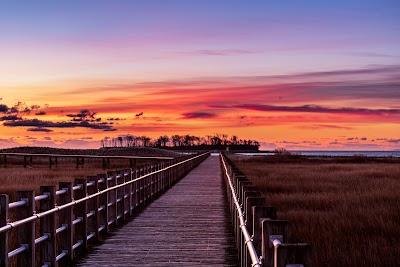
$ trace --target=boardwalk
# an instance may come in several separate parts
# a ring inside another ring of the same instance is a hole
[[[101,245],[97,247],[85,258],[79,262],[76,266],[237,266],[237,253],[234,239],[230,225],[230,220],[219,161],[218,156],[210,156],[188,175],[151,204],[128,224],[119,229]]]

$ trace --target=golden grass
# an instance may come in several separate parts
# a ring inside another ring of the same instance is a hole
[[[16,201],[16,192],[20,190],[35,190],[36,195],[40,195],[40,186],[45,185],[56,185],[57,191],[59,182],[72,182],[77,178],[83,178],[114,170],[120,170],[129,168],[129,161],[123,159],[111,161],[111,169],[102,169],[102,159],[85,159],[84,168],[77,169],[73,159],[65,159],[59,160],[59,167],[50,169],[48,166],[48,159],[34,159],[34,163],[32,168],[23,168],[23,161],[17,158],[10,161],[7,168],[0,168],[0,194],[8,194],[11,202]],[[15,249],[17,243],[16,230],[9,231],[9,251]],[[16,209],[11,209],[9,215],[10,221],[15,221]],[[40,236],[39,229],[40,222],[36,221],[36,238]],[[151,163],[149,160],[141,160],[137,162],[140,165]],[[16,266],[16,260],[15,257],[10,260],[10,266]],[[36,202],[36,211],[38,208],[39,202]],[[37,247],[37,257],[38,257],[38,245]],[[39,264],[38,258],[36,263]]]
[[[232,157],[236,165],[251,180],[258,190],[262,192],[266,199],[268,204],[277,207],[279,219],[289,219],[292,242],[306,242],[312,244],[314,252],[314,260],[315,266],[400,266],[400,164],[368,163],[285,163],[268,164],[266,160]]]
[[[85,159],[84,168],[77,169],[75,161],[71,159],[65,159],[59,160],[59,165],[56,169],[54,166],[50,169],[48,166],[48,159],[44,160],[34,159],[33,168],[23,168],[23,162],[10,162],[7,168],[1,167],[0,170],[0,194],[8,194],[10,197],[10,202],[15,200],[16,191],[21,190],[35,190],[38,195],[40,191],[40,186],[45,185],[56,185],[58,190],[58,182],[72,182],[76,179],[95,175],[113,170],[119,170],[129,168],[129,161],[124,159],[111,161],[111,169],[102,169],[102,159]],[[150,161],[139,160],[138,165],[152,162]]]

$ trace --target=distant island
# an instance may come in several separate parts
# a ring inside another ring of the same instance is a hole
[[[260,145],[258,141],[249,139],[243,139],[234,135],[230,136],[225,134],[218,134],[202,136],[196,136],[187,134],[185,135],[163,135],[155,139],[153,139],[147,136],[136,136],[128,134],[112,138],[107,137],[101,140],[101,148],[134,147],[150,147],[174,150],[212,150],[257,151],[259,150]]]

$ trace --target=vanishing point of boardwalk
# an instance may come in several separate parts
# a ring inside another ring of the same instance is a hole
[[[221,169],[218,156],[210,156],[196,168],[164,194],[153,202],[128,224],[115,231],[111,237],[107,238],[103,244],[97,247],[85,258],[80,261],[77,266],[237,266],[237,253],[231,227],[230,216],[224,191],[224,183],[221,177]]]

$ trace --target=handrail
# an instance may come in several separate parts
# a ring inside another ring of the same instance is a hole
[[[153,159],[166,160],[175,159],[172,157],[158,157],[138,156],[112,156],[92,155],[87,155],[75,154],[77,155],[71,154],[45,154],[25,153],[0,153],[0,155],[11,156],[39,156],[54,157],[75,158],[77,157],[82,158],[96,158],[125,159]]]
[[[237,211],[238,213],[238,218],[240,223],[240,227],[245,241],[245,245],[246,245],[252,262],[251,266],[256,267],[261,267],[261,263],[258,256],[254,246],[253,241],[246,227],[246,224],[244,220],[244,214],[238,201],[232,181],[227,169],[224,157],[220,154],[222,161],[225,173],[228,179],[230,190],[231,188],[232,196]]]
[[[187,162],[203,156],[207,154],[208,152],[201,154],[183,161],[177,163],[167,167],[142,176],[136,179],[131,180],[115,186],[109,187],[106,189],[85,197],[78,200],[73,200],[68,203],[40,213],[37,213],[31,216],[24,219],[8,223],[4,226],[0,228],[0,233],[2,233],[11,230],[11,229],[23,224],[37,220],[44,216],[49,215],[64,209],[68,207],[74,206],[78,204],[86,201],[107,192],[123,187],[136,181],[138,181],[155,174],[157,174]],[[77,185],[72,188],[76,190],[80,189],[83,185]],[[8,204],[14,207],[16,202]],[[24,201],[23,199],[17,203]],[[24,202],[23,205],[27,203]]]
[[[73,182],[61,182],[57,191],[55,186],[41,186],[41,195],[35,196],[33,190],[17,192],[18,200],[9,204],[7,195],[0,194],[0,266],[7,266],[10,258],[16,256],[22,266],[35,266],[36,244],[46,248],[40,250],[40,265],[47,266],[56,266],[58,261],[62,260],[64,265],[74,259],[76,250],[86,251],[89,242],[99,241],[99,235],[103,233],[109,233],[111,227],[115,227],[126,221],[127,216],[132,216],[151,201],[158,194],[166,190],[206,158],[210,154],[208,152],[171,161],[159,162],[155,164],[149,164],[143,167],[136,167],[85,178],[77,179]],[[17,233],[18,238],[17,248],[9,252],[8,232],[19,226]],[[35,223],[40,218],[40,228],[41,236],[35,239],[35,235],[25,234],[30,231],[36,231],[37,224]],[[16,212],[18,220],[9,223],[9,210],[13,208],[17,208]],[[35,213],[35,201],[40,201],[40,211]]]

